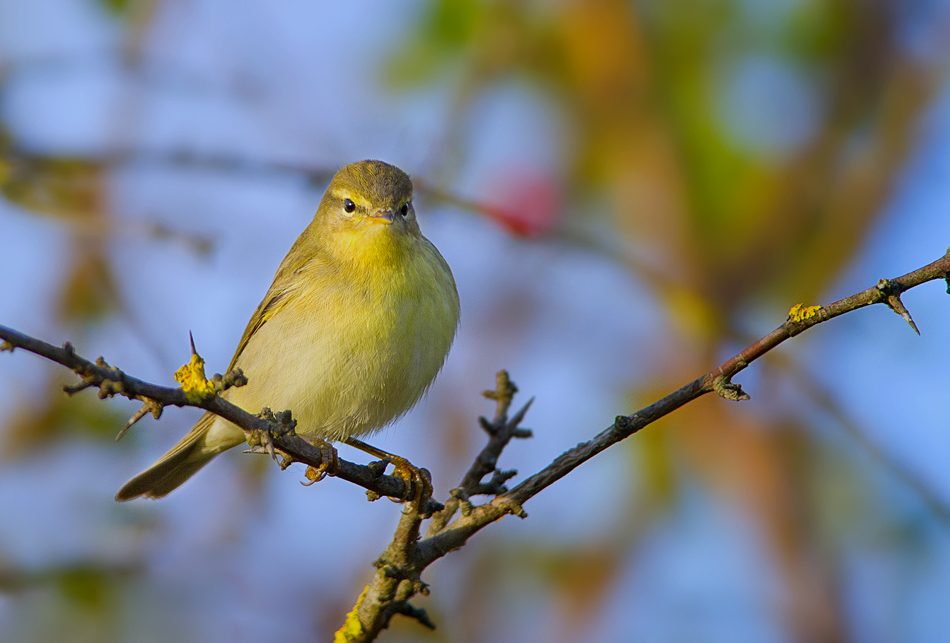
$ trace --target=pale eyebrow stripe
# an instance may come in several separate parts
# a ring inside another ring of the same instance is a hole
[[[371,204],[369,200],[358,194],[351,193],[342,191],[338,189],[334,189],[329,193],[335,197],[342,200],[347,198],[364,207],[369,207]]]

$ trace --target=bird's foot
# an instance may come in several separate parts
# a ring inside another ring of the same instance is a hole
[[[425,469],[416,467],[403,457],[392,454],[372,446],[354,438],[346,438],[344,442],[373,456],[378,457],[393,465],[393,474],[403,480],[406,486],[406,494],[400,498],[390,498],[395,502],[413,502],[421,504],[430,498],[433,491],[430,473]]]
[[[276,463],[281,464],[277,457],[271,432],[267,430],[248,431],[246,440],[250,448],[244,451],[246,453],[251,453],[269,455]]]
[[[432,497],[433,490],[430,473],[426,469],[417,467],[401,456],[390,456],[389,460],[393,467],[393,475],[403,479],[406,485],[406,496],[399,499],[391,498],[395,502],[412,502],[420,504]]]
[[[266,421],[277,424],[276,428],[247,431],[246,441],[252,447],[245,452],[252,453],[267,453],[282,469],[286,467],[278,459],[275,449],[274,438],[294,433],[296,423],[289,410],[274,414],[270,409],[265,407],[258,416]]]
[[[302,485],[309,486],[324,479],[326,476],[335,474],[338,466],[338,454],[336,449],[328,442],[319,438],[306,438],[311,444],[320,450],[321,454],[321,463],[319,467],[309,466],[304,474],[308,482],[301,482]]]

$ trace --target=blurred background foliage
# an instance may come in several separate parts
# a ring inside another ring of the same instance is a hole
[[[212,369],[222,370],[246,319],[337,166],[374,155],[407,168],[417,184],[423,227],[455,269],[465,310],[458,345],[426,404],[376,441],[430,469],[443,496],[481,445],[475,418],[491,410],[476,396],[503,367],[537,403],[528,417],[536,438],[509,449],[502,465],[530,473],[572,444],[697,376],[780,322],[792,303],[820,303],[929,263],[950,244],[947,71],[950,6],[939,0],[742,0],[620,1],[419,0],[394,6],[154,0],[0,0],[0,322],[107,359],[136,375],[164,383],[186,358],[189,328]],[[752,403],[701,399],[583,468],[536,500],[525,523],[503,521],[429,571],[434,594],[425,603],[440,630],[397,621],[384,640],[483,641],[944,641],[950,634],[950,484],[944,382],[950,347],[947,298],[930,288],[905,297],[925,336],[917,340],[892,313],[864,311],[836,321],[758,363],[741,377]],[[0,357],[0,640],[9,641],[133,641],[326,640],[356,599],[399,509],[364,503],[360,493],[333,481],[305,491],[261,459],[236,456],[162,502],[113,506],[110,496],[123,480],[159,455],[192,420],[170,411],[117,445],[110,440],[134,406],[60,394],[66,374],[21,354]]]

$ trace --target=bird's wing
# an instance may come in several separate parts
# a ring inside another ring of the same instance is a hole
[[[275,293],[269,291],[267,296],[259,305],[250,319],[228,368],[229,371],[233,369],[239,357],[242,353],[250,339],[264,324],[265,322],[285,305],[289,299],[289,291],[282,290]]]
[[[317,256],[291,258],[293,254],[292,250],[282,263],[270,288],[250,319],[228,368],[229,371],[234,368],[238,359],[255,333],[271,318],[297,296],[300,282],[299,274],[319,260]]]

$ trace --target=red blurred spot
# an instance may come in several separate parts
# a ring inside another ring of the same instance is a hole
[[[560,194],[551,178],[534,174],[513,172],[509,175],[494,182],[492,191],[492,201],[500,205],[486,205],[481,209],[487,217],[499,223],[509,232],[515,236],[526,238],[538,238],[553,229],[557,221],[558,206]]]

